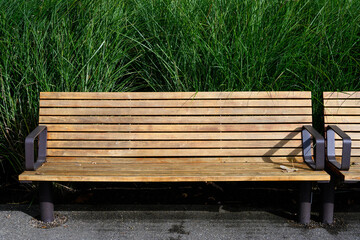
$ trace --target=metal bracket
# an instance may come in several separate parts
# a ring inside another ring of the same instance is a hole
[[[311,126],[309,125],[304,125],[302,131],[302,142],[303,156],[305,163],[306,163],[312,168],[316,170],[323,170],[325,165],[325,141],[323,137]],[[312,141],[311,137],[312,135],[315,141],[314,148],[314,156],[315,161],[313,160],[312,153],[312,149],[311,145]]]
[[[335,125],[328,125],[327,128],[326,132],[327,144],[327,155],[328,161],[338,169],[341,170],[349,170],[350,166],[351,150],[351,138],[337,126]],[[341,165],[340,163],[336,161],[335,146],[335,133],[342,138],[342,156]]]
[[[47,137],[47,127],[45,126],[39,126],[36,128],[26,137],[25,142],[25,166],[26,170],[35,170],[43,164],[46,160]],[[34,142],[37,137],[38,137],[38,157],[35,163],[34,160]]]

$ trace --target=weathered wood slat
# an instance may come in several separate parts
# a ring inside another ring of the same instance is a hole
[[[325,100],[328,99],[360,99],[360,92],[325,92],[324,91],[323,96]]]
[[[352,148],[351,151],[351,156],[360,156],[360,149],[358,148]],[[337,154],[335,155],[341,156],[342,152],[342,149],[340,148],[336,148],[335,153]]]
[[[360,148],[360,141],[357,139],[352,139],[352,141],[351,145],[352,149],[359,148]],[[341,148],[343,143],[342,144],[342,140],[338,139],[339,140],[336,140],[335,144],[336,148]]]
[[[359,165],[352,165],[351,167],[351,171],[342,171],[341,173],[343,174],[345,182],[346,181],[352,181],[356,182],[360,181],[360,172]]]
[[[48,149],[47,154],[49,156],[92,156],[103,157],[107,156],[120,157],[132,157],[141,156],[154,157],[158,156],[160,157],[183,156],[301,156],[302,152],[301,148],[274,148],[272,149],[206,149],[202,150],[194,149],[143,149],[121,150],[107,149],[109,150],[97,149]]]
[[[70,169],[78,168],[78,170],[91,171],[115,171],[113,172],[122,171],[141,171],[145,172],[147,171],[151,172],[157,170],[167,173],[169,171],[178,171],[182,172],[185,171],[189,172],[198,171],[209,171],[216,172],[224,170],[226,172],[235,172],[238,170],[248,170],[261,169],[265,171],[271,170],[275,169],[279,171],[282,171],[279,164],[265,163],[251,164],[253,163],[190,163],[186,165],[179,163],[156,163],[158,164],[150,163],[129,163],[131,164],[117,163],[109,164],[103,163],[95,164],[79,162],[70,162],[66,163],[52,162],[45,162],[42,167],[42,171],[47,170],[54,171],[52,170],[67,171]],[[306,164],[302,163],[284,163],[280,165],[290,168],[296,168],[299,170],[306,170],[311,169]]]
[[[348,108],[342,107],[328,108],[324,108],[324,114],[327,115],[335,115],[352,116],[350,115],[360,116],[360,105],[359,108]]]
[[[100,148],[104,149],[111,148],[265,148],[280,147],[284,148],[295,147],[301,147],[301,140],[296,141],[278,140],[260,140],[255,142],[253,141],[216,141],[174,141],[170,140],[164,141],[71,141],[65,140],[67,141],[48,141],[47,148]]]
[[[312,113],[310,108],[295,108],[290,108],[130,108],[132,109],[126,108],[40,108],[40,115],[44,116],[49,115],[55,115],[59,116],[68,115],[84,116],[88,115],[107,116],[132,115],[201,115],[311,115]]]
[[[324,105],[327,107],[359,107],[360,105],[360,99],[326,99],[328,100],[324,100]]]
[[[60,139],[59,140],[65,139],[70,140],[186,140],[190,139],[197,140],[253,140],[269,140],[273,139],[284,140],[301,139],[301,132],[251,132],[229,133],[228,132],[222,133],[99,133],[97,132],[89,134],[90,133],[60,132],[48,132],[48,140]]]
[[[40,100],[40,107],[117,107],[115,108],[124,107],[136,107],[140,108],[149,107],[153,108],[156,107],[225,107],[295,107],[311,107],[311,99],[299,99],[295,100],[279,99],[262,100],[254,99],[250,99],[248,100],[60,100]]]
[[[353,142],[354,141],[360,140],[360,132],[351,132],[347,131],[346,133],[349,135]],[[335,138],[336,140],[340,140],[341,139],[338,135],[334,135],[336,136]]]
[[[326,124],[334,124],[339,123],[341,122],[342,124],[347,123],[352,123],[350,124],[356,123],[360,123],[360,117],[358,116],[326,116],[324,117]],[[360,105],[360,102],[359,103]]]
[[[360,133],[360,124],[347,123],[343,124],[345,123],[336,123],[336,125],[344,131],[359,131]],[[328,124],[325,124],[325,128],[326,128]]]
[[[127,164],[136,163],[171,163],[169,164],[177,163],[181,164],[194,163],[257,163],[299,163],[297,162],[303,163],[303,158],[294,156],[280,157],[276,156],[266,157],[249,157],[251,156],[243,157],[195,157],[180,157],[172,158],[166,157],[160,158],[158,157],[154,158],[148,157],[144,158],[138,157],[127,158],[119,157],[109,157],[105,158],[95,157],[55,157],[47,156],[47,162],[81,162],[94,164],[103,163],[109,164],[118,163],[123,163]]]
[[[110,116],[75,116],[40,116],[40,124],[55,123],[147,123],[162,123],[166,124],[175,123],[213,123],[280,123],[311,123],[313,117],[309,116],[220,116],[222,117],[216,116],[190,117],[186,116],[180,117],[168,117],[150,116],[146,117]]]
[[[83,175],[82,173],[70,176],[64,176],[60,174],[44,175],[36,175],[32,172],[27,171],[19,176],[19,181],[38,181],[77,182],[184,182],[225,181],[329,181],[329,175],[327,174],[310,175],[304,174],[290,174],[278,175],[274,174],[264,175],[259,175],[256,173],[245,173],[233,175],[228,174],[224,176],[224,174],[211,174],[204,176],[199,176],[196,174],[189,176],[181,175],[183,176],[149,176],[141,175],[137,176],[133,175],[127,176],[111,176],[107,175],[95,176],[91,176]]]
[[[100,92],[40,92],[40,99],[108,99],[240,99],[266,99],[268,98],[273,99],[278,99],[283,98],[288,99],[295,98],[306,99],[311,98],[311,92],[288,92],[285,91],[281,92],[121,92],[123,93],[113,92],[109,93],[109,92],[104,93]]]
[[[291,124],[283,124],[285,123],[275,124],[277,123],[271,124],[253,123],[251,124],[156,124],[152,125],[148,124],[140,124],[136,125],[130,124],[46,124],[47,128],[49,132],[55,131],[60,132],[125,132],[172,132],[235,132],[248,131],[261,132],[265,131],[269,132],[274,131],[301,131],[302,126],[297,123]]]

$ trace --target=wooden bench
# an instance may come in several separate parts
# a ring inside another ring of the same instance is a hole
[[[19,176],[20,181],[38,181],[40,185],[40,208],[42,221],[53,221],[53,205],[51,195],[51,181],[128,182],[169,182],[192,181],[300,181],[300,223],[310,222],[311,198],[311,183],[318,181],[330,181],[330,176],[322,170],[324,165],[324,139],[310,126],[312,122],[311,92],[205,92],[147,93],[143,92],[125,93],[58,93],[44,92],[40,94],[39,127],[30,134],[26,141],[26,171]],[[39,136],[39,149],[38,160],[34,162],[34,140]],[[316,156],[312,157],[312,135],[316,140]]]
[[[328,184],[324,184],[323,211],[331,211],[334,207],[334,198],[335,182],[339,181],[352,182],[356,182],[360,181],[360,92],[323,92],[324,110],[324,119],[327,145],[326,150],[326,167],[328,171],[332,175],[331,180]],[[323,219],[323,222],[328,223],[332,223],[332,215],[327,219]]]
[[[328,165],[334,173],[341,177],[344,180],[348,182],[352,181],[355,182],[360,181],[360,92],[324,92],[323,96],[324,100],[324,119],[327,136],[327,151]]]

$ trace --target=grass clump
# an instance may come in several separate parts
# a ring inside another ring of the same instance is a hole
[[[11,174],[21,172],[24,160],[23,142],[26,135],[37,125],[39,91],[234,91],[305,90],[314,92],[316,120],[321,114],[321,94],[323,90],[337,91],[360,90],[360,1],[339,0],[299,1],[236,1],[206,0],[194,1],[148,0],[111,0],[107,1],[73,0],[50,0],[38,1],[0,0],[0,105],[1,117],[0,162],[3,166],[2,172],[12,169]]]

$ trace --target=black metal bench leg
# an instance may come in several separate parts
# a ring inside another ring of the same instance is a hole
[[[299,202],[299,223],[304,224],[309,224],[310,222],[311,211],[312,195],[312,183],[310,182],[302,182],[300,183]]]
[[[39,184],[39,188],[40,212],[40,216],[42,221],[45,222],[52,222],[54,219],[54,207],[52,195],[52,182],[40,182]]]
[[[334,208],[334,197],[335,185],[334,180],[332,180],[328,183],[324,183],[320,184],[322,197],[322,223],[327,224],[332,224],[333,222]]]

